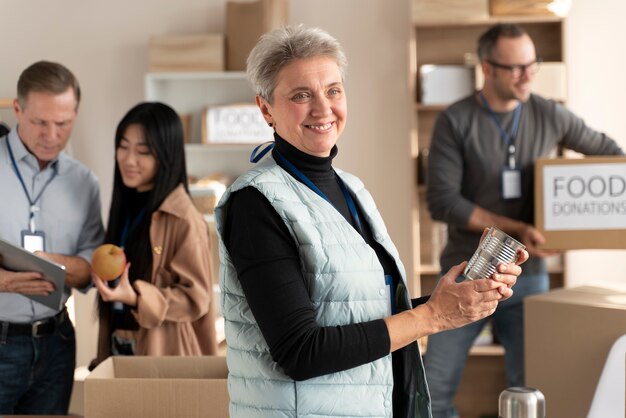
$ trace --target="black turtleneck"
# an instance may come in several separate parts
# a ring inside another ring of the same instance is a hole
[[[256,188],[248,187],[232,194],[228,208],[223,238],[252,312],[269,347],[272,357],[292,379],[301,380],[349,369],[375,360],[388,354],[390,349],[389,335],[383,319],[337,327],[321,327],[316,324],[314,311],[301,270],[301,264],[296,245],[284,222],[265,197]],[[333,148],[329,157],[316,157],[302,152],[275,134],[274,158],[282,168],[289,172],[276,156],[277,151],[309,178],[328,198],[349,223],[356,227],[332,167],[332,161],[337,153],[337,147]],[[370,228],[357,204],[365,239],[375,250],[387,274],[398,276],[394,261],[383,248],[373,240]]]

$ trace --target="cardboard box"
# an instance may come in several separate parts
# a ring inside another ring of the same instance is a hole
[[[591,287],[578,287],[576,288],[554,290],[546,294],[527,297],[524,302],[525,360],[526,386],[538,389],[546,396],[546,416],[553,418],[567,418],[586,417],[608,354],[615,341],[626,332],[626,289]]]
[[[224,71],[224,38],[223,34],[202,34],[200,35],[185,35],[154,37],[150,39],[149,46],[149,70],[153,72],[184,71]]]
[[[413,0],[412,5],[412,19],[414,24],[434,22],[445,20],[483,20],[488,18],[489,12],[488,0]]]
[[[439,104],[450,104],[473,93],[475,84],[474,77],[474,71],[472,67],[461,65],[422,65],[419,70],[420,74],[421,98],[421,103],[434,105]]]
[[[566,17],[570,6],[568,1],[552,0],[490,0],[489,5],[490,14],[495,16],[510,15],[518,16],[522,15],[559,16]]]
[[[535,75],[531,86],[532,92],[553,100],[563,102],[567,101],[567,73],[565,63],[561,62],[542,62],[538,71]],[[484,82],[484,76],[480,64],[475,67],[475,78],[476,82],[475,86],[477,90],[482,89]]]
[[[235,104],[216,106],[210,106],[205,109],[202,121],[202,142],[209,144],[248,144],[261,143],[273,140],[274,129],[270,128],[264,119],[261,112],[256,104],[252,103],[243,103],[241,104]]]
[[[122,417],[135,418],[180,417],[194,418],[207,417],[228,417],[227,365],[225,357],[181,357],[113,356],[101,363],[85,380],[84,388],[85,404],[85,418],[118,418]]]
[[[555,249],[626,249],[626,157],[607,157],[588,157],[581,159],[537,159],[535,166],[535,225],[547,239],[542,248]]]
[[[227,59],[226,68],[230,71],[245,71],[247,57],[261,35],[288,24],[288,0],[259,0],[257,1],[228,1],[226,5],[226,53]]]

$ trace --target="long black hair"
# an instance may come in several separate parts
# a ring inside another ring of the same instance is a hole
[[[158,102],[143,102],[130,109],[118,124],[115,136],[115,146],[116,152],[129,125],[138,125],[141,129],[148,148],[157,161],[157,169],[153,183],[154,187],[148,192],[144,215],[139,223],[129,234],[125,247],[127,258],[132,261],[130,275],[131,281],[137,278],[149,279],[152,267],[152,254],[149,233],[152,212],[157,210],[167,196],[182,183],[188,193],[182,123],[177,113],[168,105]],[[113,190],[105,242],[119,244],[123,228],[129,217],[128,206],[136,191],[124,185],[116,158],[114,176]]]

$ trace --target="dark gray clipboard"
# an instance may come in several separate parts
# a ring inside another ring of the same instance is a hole
[[[42,273],[45,279],[51,282],[55,285],[55,290],[47,296],[33,295],[23,295],[52,309],[59,311],[62,307],[62,299],[65,283],[65,267],[46,259],[40,257],[22,248],[0,239],[0,266],[8,270],[20,272],[37,272]]]

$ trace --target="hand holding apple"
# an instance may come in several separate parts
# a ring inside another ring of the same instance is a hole
[[[103,244],[95,250],[92,256],[92,270],[102,279],[110,281],[115,279],[122,275],[126,266],[126,258],[123,249],[113,244]]]
[[[138,297],[136,292],[130,282],[128,275],[131,263],[128,263],[125,268],[116,286],[112,288],[94,272],[92,274],[92,280],[102,298],[105,302],[121,302],[130,306],[136,306]]]

